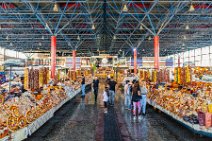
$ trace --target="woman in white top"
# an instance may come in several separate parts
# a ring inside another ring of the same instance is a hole
[[[106,85],[105,90],[103,94],[104,110],[104,113],[107,113],[107,109],[108,101],[109,97],[108,99],[109,93],[109,87],[107,86]]]
[[[128,80],[126,80],[126,85],[125,83],[124,89],[125,103],[125,109],[130,110],[131,110],[131,88],[130,81]]]

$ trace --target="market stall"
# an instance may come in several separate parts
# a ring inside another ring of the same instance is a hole
[[[212,83],[210,82],[195,81],[191,81],[191,68],[187,67],[183,68],[175,68],[175,82],[171,83],[167,83],[164,85],[159,85],[158,89],[154,84],[147,86],[149,87],[148,102],[149,104],[170,116],[190,129],[197,133],[212,137]],[[181,75],[178,73],[182,73]],[[183,73],[183,78],[182,76]]]

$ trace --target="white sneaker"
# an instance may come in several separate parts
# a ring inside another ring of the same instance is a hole
[[[138,120],[141,120],[142,118],[140,114],[138,117]]]
[[[136,119],[136,116],[133,116],[133,121],[137,120]]]

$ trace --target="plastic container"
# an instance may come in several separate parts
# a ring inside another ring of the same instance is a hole
[[[212,104],[208,104],[208,112],[211,113],[212,113]]]
[[[208,128],[212,126],[212,114],[210,113],[205,113],[205,126]]]
[[[198,112],[198,118],[200,127],[201,126],[205,126],[205,113],[201,112]]]

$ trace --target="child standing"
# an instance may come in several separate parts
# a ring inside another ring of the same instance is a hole
[[[108,100],[109,92],[109,87],[107,86],[106,85],[105,90],[103,94],[104,110],[104,113],[107,113],[108,112],[107,108],[108,104]]]

